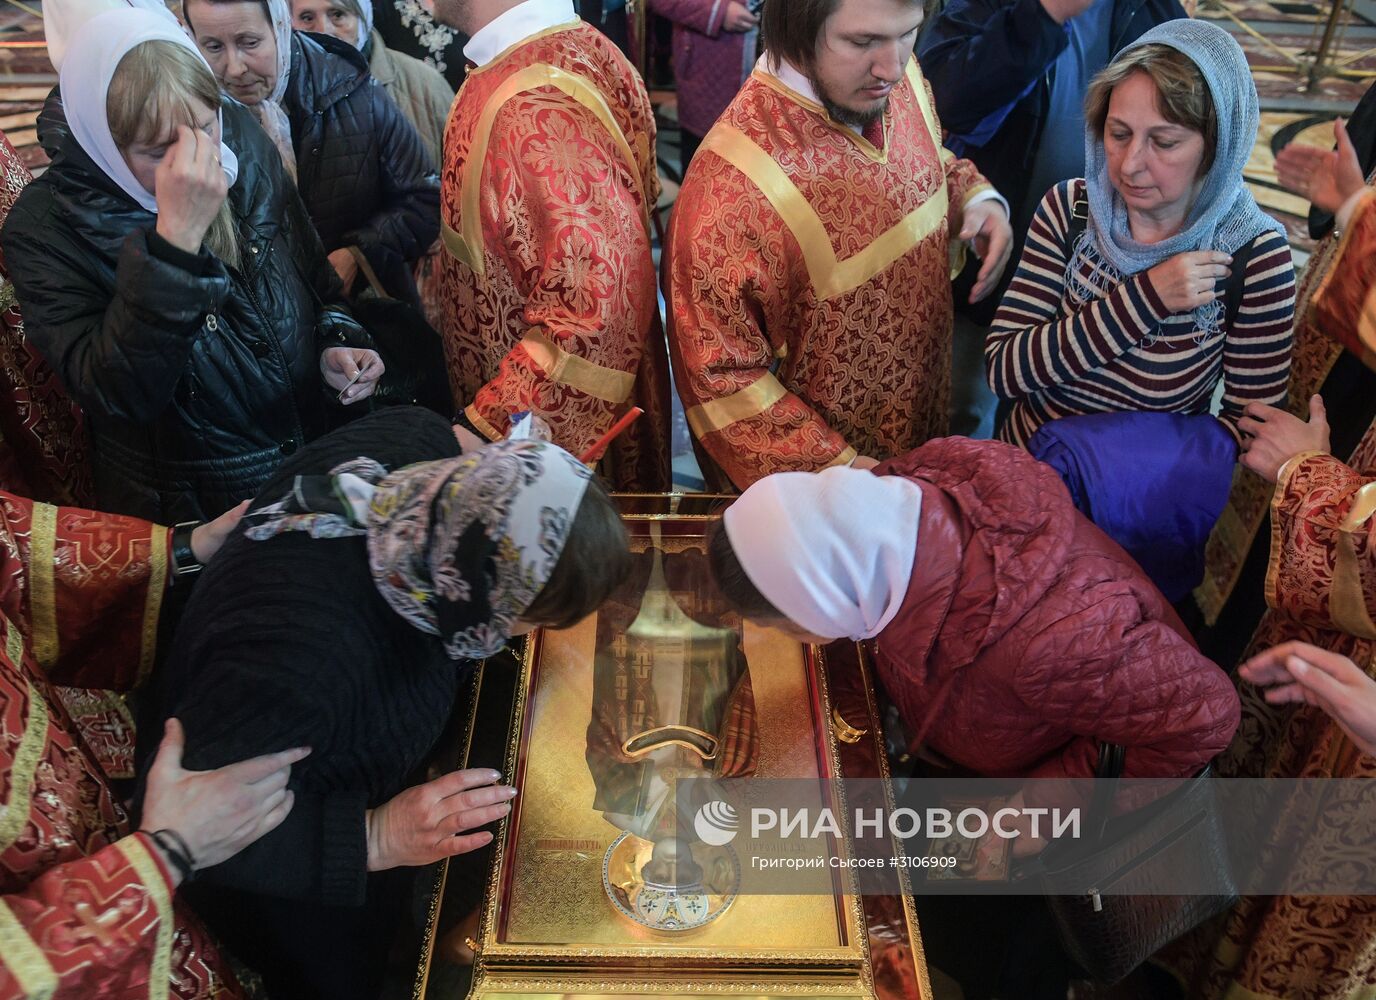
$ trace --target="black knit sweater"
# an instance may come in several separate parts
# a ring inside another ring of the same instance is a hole
[[[164,715],[180,718],[186,732],[185,769],[202,770],[297,746],[311,746],[313,753],[292,769],[295,805],[283,824],[232,859],[200,874],[200,881],[252,892],[335,905],[361,905],[366,887],[365,809],[379,806],[403,789],[405,779],[437,741],[454,702],[463,665],[448,659],[438,638],[420,632],[391,609],[372,584],[364,538],[318,540],[294,531],[263,541],[250,541],[240,532],[229,539],[197,583],[173,643],[165,684]],[[381,410],[316,441],[288,460],[262,490],[255,506],[281,499],[295,475],[327,473],[341,462],[363,456],[392,468],[461,454],[448,422],[428,411],[409,407]]]

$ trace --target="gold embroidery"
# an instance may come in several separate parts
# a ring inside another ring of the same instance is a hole
[[[166,880],[159,867],[138,836],[129,836],[117,841],[117,845],[137,874],[140,882],[148,892],[157,910],[159,919],[156,934],[156,940],[149,980],[149,1000],[166,1000],[170,993],[172,943],[175,929],[175,916]]]
[[[532,328],[522,338],[521,345],[551,381],[568,386],[595,398],[614,403],[620,403],[627,399],[634,388],[635,374],[595,364],[562,348],[544,333]]]
[[[917,60],[912,58],[906,68],[906,75],[924,119],[934,148],[942,157],[943,163],[955,158],[953,153],[945,149],[942,143],[941,132],[933,109],[930,105],[926,87],[921,75]]]
[[[28,706],[25,727],[16,751],[10,774],[10,797],[0,818],[0,854],[12,846],[28,822],[35,772],[47,740],[48,714],[46,702],[40,692],[32,683],[27,683]],[[13,633],[18,631],[12,622],[7,622],[7,628]]]
[[[474,405],[470,404],[464,411],[466,417],[475,429],[493,441],[501,441],[504,436],[479,413]]]
[[[700,440],[708,434],[719,431],[732,424],[765,412],[776,402],[788,394],[788,389],[773,375],[767,373],[747,387],[732,394],[697,405],[688,410],[686,418],[693,435]]]
[[[59,984],[59,978],[43,951],[32,939],[0,896],[0,960],[16,980],[24,996],[30,1000],[47,1000],[55,994]]]
[[[848,446],[823,468],[830,468],[840,466],[849,466],[858,456],[858,451],[853,447]]]
[[[583,23],[580,18],[541,30],[534,34],[521,39],[504,49],[489,61],[481,66],[469,69],[465,77],[471,77],[488,70],[497,65],[510,54],[518,49],[541,39],[576,28]]]
[[[24,649],[24,639],[22,631],[6,618],[5,625],[6,633],[5,638],[6,654],[15,667],[19,668],[22,660]]]
[[[535,64],[515,73],[496,89],[482,110],[467,157],[462,167],[460,184],[461,230],[457,232],[445,225],[442,232],[444,245],[455,258],[469,267],[480,279],[486,275],[481,222],[481,178],[496,116],[506,103],[518,95],[544,87],[553,87],[594,114],[613,140],[626,163],[645,211],[641,220],[649,232],[650,222],[640,171],[631,147],[602,95],[592,83],[580,76],[547,64]]]
[[[29,563],[32,640],[35,657],[39,666],[45,669],[51,668],[58,660],[59,644],[56,624],[55,585],[56,508],[48,504],[34,503],[32,512],[30,558]]]
[[[1264,594],[1268,606],[1273,609],[1279,607],[1279,579],[1282,559],[1284,552],[1284,531],[1282,507],[1287,492],[1289,480],[1302,462],[1311,457],[1324,454],[1318,451],[1302,453],[1293,457],[1280,468],[1271,501],[1271,543],[1264,587]]]
[[[843,262],[837,259],[830,237],[817,213],[775,160],[742,132],[727,124],[718,124],[704,141],[702,148],[716,153],[741,171],[765,196],[792,234],[801,249],[814,291],[819,301],[825,301],[857,288],[898,261],[929,236],[947,224],[948,192],[944,181],[938,192],[863,250]]]
[[[1348,513],[1339,529],[1329,604],[1332,620],[1343,632],[1365,639],[1376,639],[1376,624],[1372,620],[1367,605],[1353,536],[1376,514],[1376,482],[1361,487],[1354,497]]]
[[[145,605],[141,637],[141,649],[138,676],[139,685],[146,680],[152,669],[156,651],[158,626],[162,602],[166,585],[168,562],[168,530],[160,527],[155,527],[150,538],[148,594]]]
[[[1376,288],[1371,288],[1365,297],[1361,313],[1358,319],[1358,335],[1363,347],[1361,359],[1369,368],[1376,368]]]

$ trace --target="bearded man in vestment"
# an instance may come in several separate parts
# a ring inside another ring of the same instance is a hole
[[[571,0],[436,0],[435,17],[472,37],[463,50],[473,65],[450,113],[444,140],[441,238],[446,251],[441,271],[442,324],[452,391],[464,408],[460,423],[484,439],[502,440],[514,414],[533,410],[549,424],[555,442],[578,456],[591,446],[634,404],[647,413],[612,445],[604,471],[620,490],[663,490],[668,488],[668,365],[659,321],[651,239],[651,215],[659,195],[653,112],[643,83],[623,54],[598,31],[578,19]]]
[[[996,286],[1012,245],[1006,204],[971,164],[945,151],[932,97],[912,52],[924,7],[910,0],[768,0],[762,13],[766,51],[748,82],[699,148],[676,205],[665,265],[674,376],[709,480],[721,488],[724,476],[741,489],[771,473],[851,463],[866,467],[946,433],[951,375],[952,273],[960,269],[959,240],[970,240],[984,262],[971,298],[978,301]]]

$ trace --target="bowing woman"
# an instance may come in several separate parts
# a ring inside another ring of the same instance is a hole
[[[209,68],[174,19],[164,12],[120,8],[91,19],[72,36],[61,70],[61,106],[49,99],[45,145],[55,146],[52,166],[22,192],[0,234],[29,336],[83,409],[93,432],[97,499],[104,509],[168,523],[202,519],[252,497],[284,457],[325,431],[331,399],[354,404],[370,395],[384,368],[366,336],[341,307],[337,283],[293,188],[265,136],[242,107],[222,100]]]
[[[492,836],[479,828],[505,814],[515,793],[488,770],[459,771],[419,785],[413,775],[443,731],[471,661],[495,654],[511,636],[538,625],[567,626],[595,610],[623,578],[631,560],[616,508],[587,468],[549,442],[503,441],[462,454],[448,421],[424,409],[397,407],[377,412],[330,434],[291,458],[244,518],[249,528],[231,537],[193,591],[167,665],[163,713],[187,726],[186,767],[240,759],[243,748],[311,746],[313,754],[292,773],[296,805],[285,823],[244,855],[202,873],[194,900],[234,953],[263,974],[271,995],[302,1000],[378,997],[392,931],[402,918],[413,868],[483,846]]]
[[[351,292],[364,264],[390,296],[419,304],[411,269],[439,236],[439,176],[415,129],[369,73],[366,59],[352,44],[324,35],[294,33],[288,0],[187,0],[183,9],[188,28],[227,94],[253,110],[296,180],[307,209],[347,292]]]

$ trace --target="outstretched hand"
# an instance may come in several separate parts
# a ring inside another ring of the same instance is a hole
[[[1352,144],[1344,122],[1339,118],[1334,125],[1336,149],[1330,151],[1292,142],[1276,155],[1277,176],[1282,186],[1308,200],[1316,207],[1330,214],[1335,214],[1348,198],[1365,186],[1365,179],[1358,156]]]
[[[1304,703],[1319,707],[1332,718],[1355,744],[1368,754],[1376,754],[1376,682],[1347,657],[1306,643],[1292,641],[1258,654],[1241,666],[1240,673],[1246,681],[1267,688],[1263,697],[1271,704]]]

